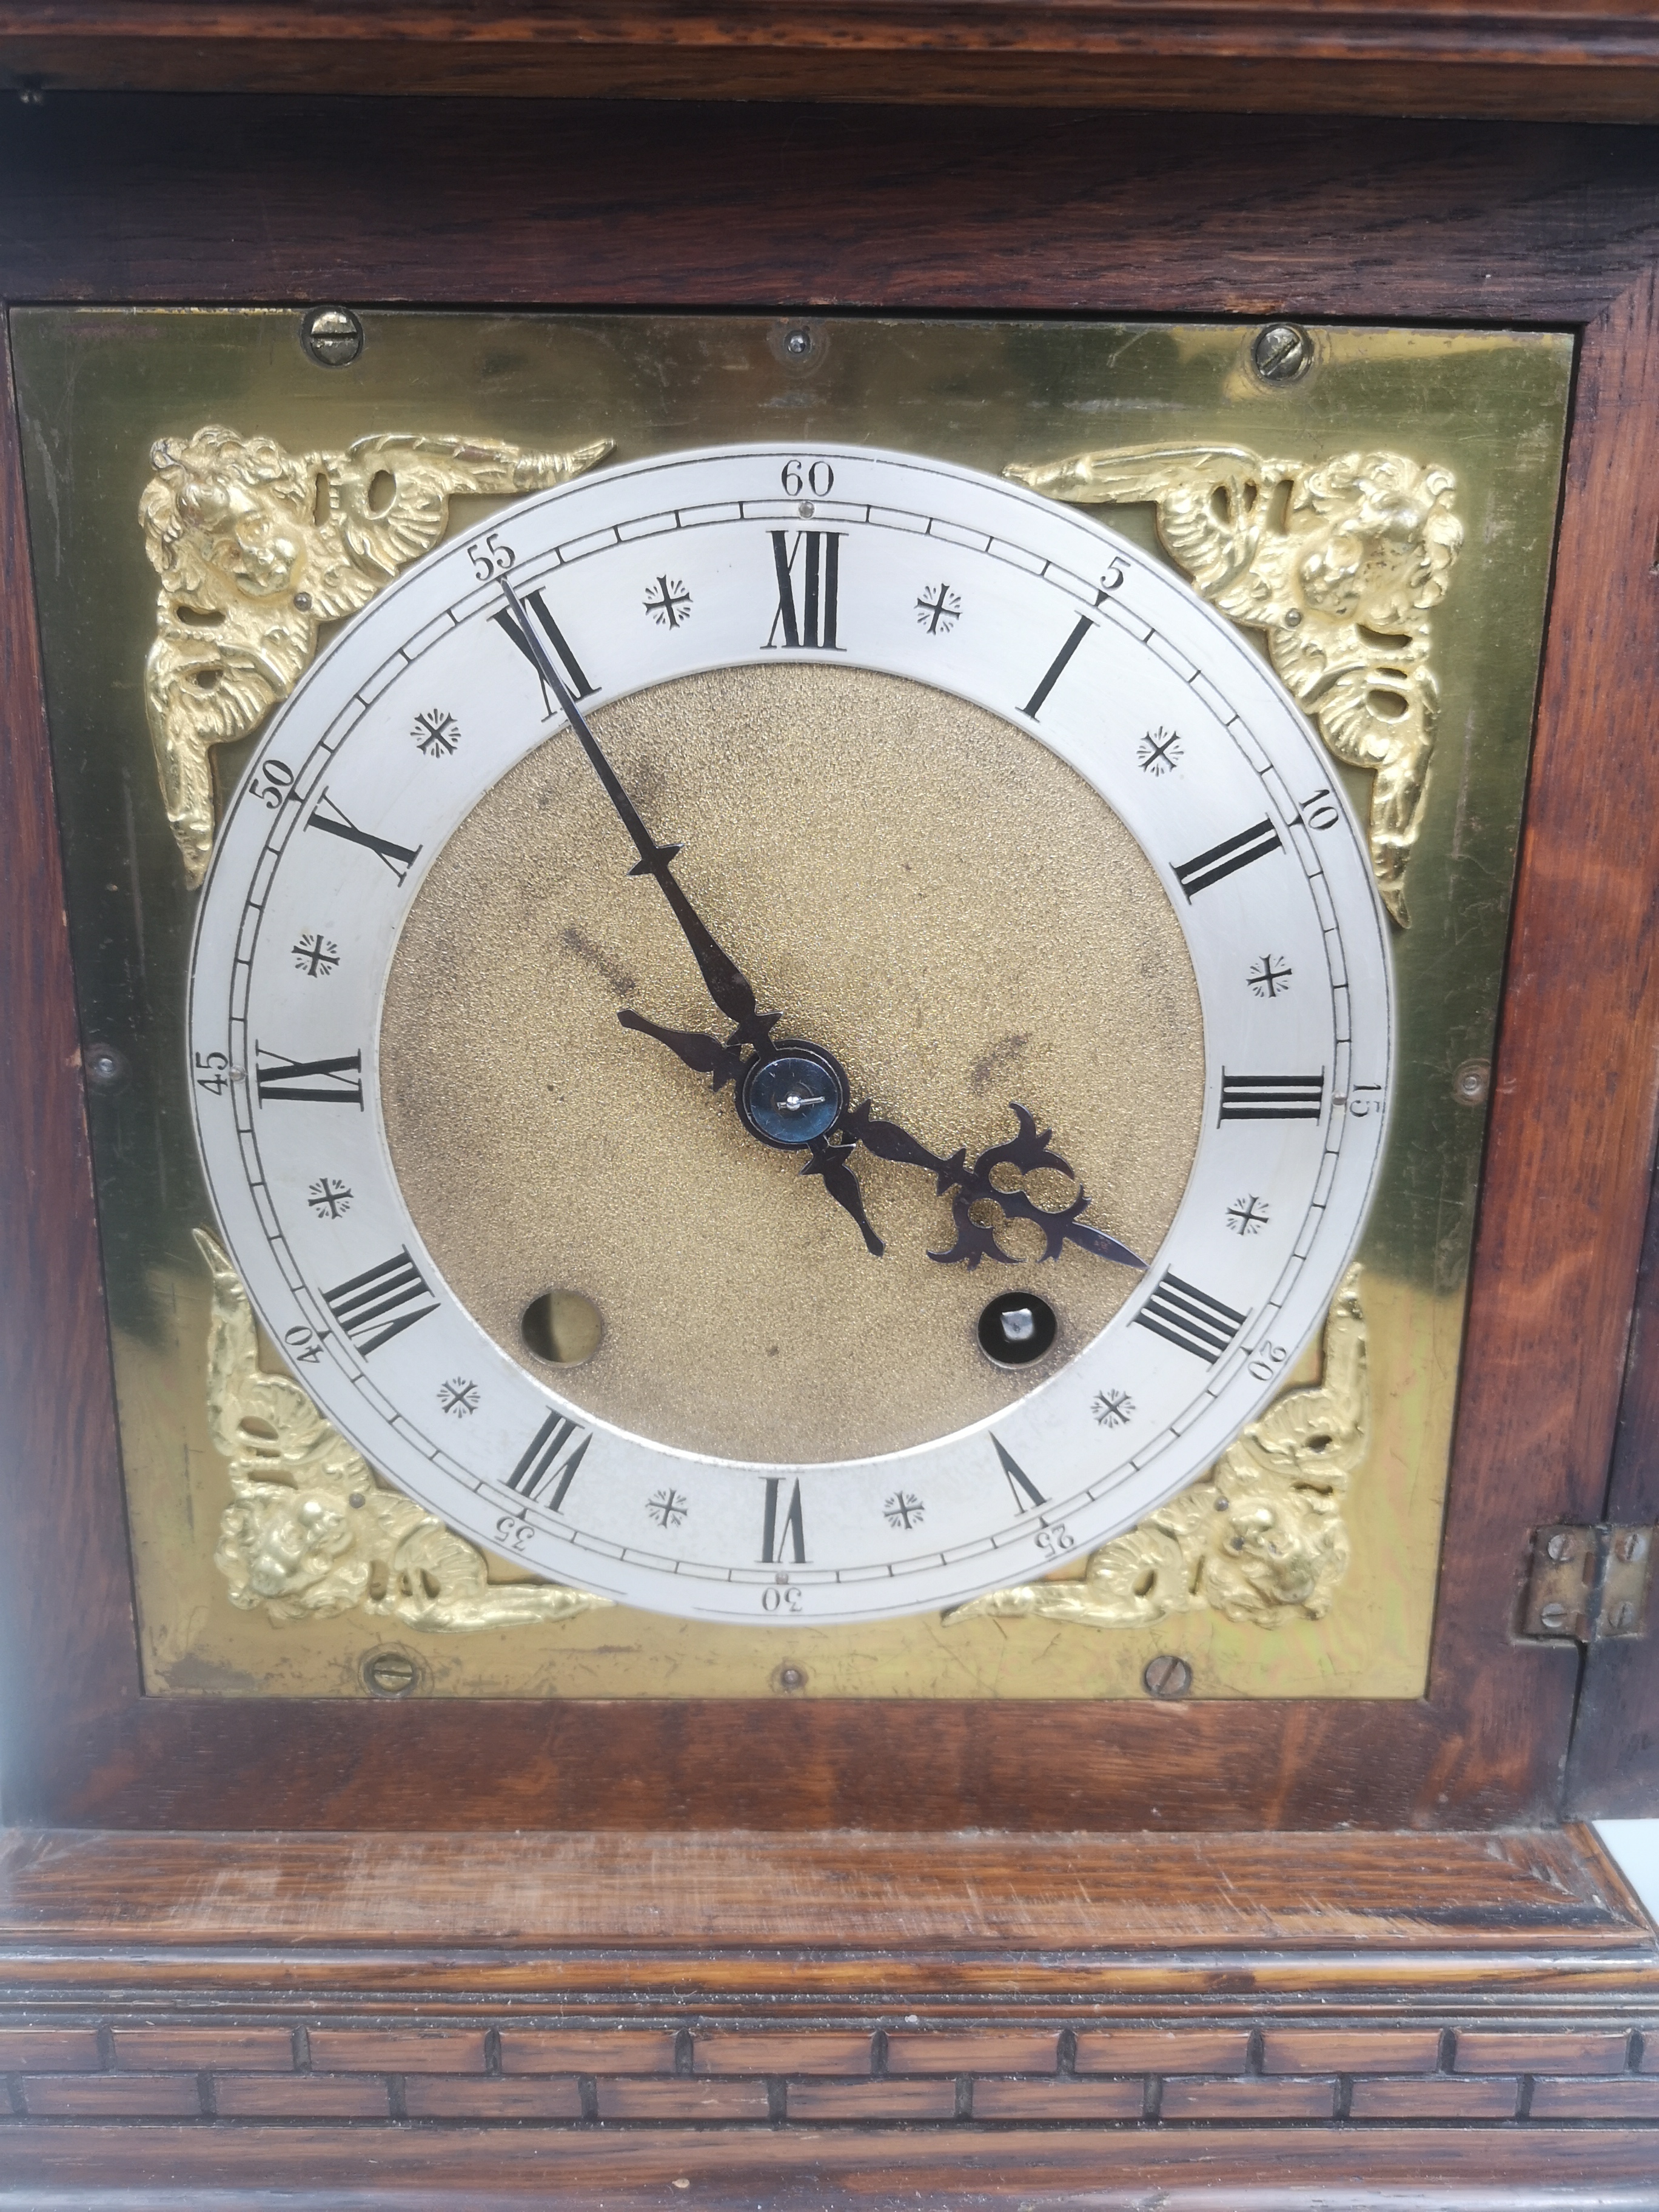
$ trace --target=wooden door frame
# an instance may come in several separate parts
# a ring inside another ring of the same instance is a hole
[[[0,668],[8,854],[0,878],[0,1006],[11,1054],[8,1144],[0,1152],[1,1665],[8,1819],[74,1826],[362,1828],[498,1827],[1061,1829],[1490,1826],[1557,1818],[1580,1664],[1574,1647],[1518,1642],[1515,1607],[1533,1526],[1601,1514],[1637,1273],[1659,1083],[1659,982],[1650,947],[1658,874],[1659,749],[1651,743],[1648,672],[1659,664],[1659,138],[1635,130],[900,109],[421,104],[82,96],[23,109],[0,155],[0,297],[20,301],[631,306],[1525,323],[1579,333],[1577,390],[1495,1077],[1431,1681],[1423,1700],[1021,1705],[768,1702],[585,1704],[155,1699],[141,1695],[76,1025],[12,407],[0,418]],[[410,222],[410,163],[419,166],[421,222]]]

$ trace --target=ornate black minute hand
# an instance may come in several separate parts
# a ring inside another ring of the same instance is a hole
[[[509,580],[504,575],[500,582],[513,614],[494,617],[520,644],[556,700],[641,856],[629,873],[652,876],[659,884],[685,938],[714,1006],[736,1028],[732,1045],[765,1048],[778,1016],[759,1014],[751,987],[705,925],[672,872],[672,862],[682,848],[678,845],[658,845],[651,836],[604,753]]]
[[[773,1038],[779,1015],[759,1013],[753,989],[708,930],[671,870],[680,846],[656,844],[634,807],[507,578],[501,582],[509,611],[494,616],[531,660],[581,744],[640,856],[630,873],[653,877],[683,932],[714,1006],[734,1025],[728,1038],[666,1027],[627,1008],[617,1016],[623,1026],[653,1037],[719,1090],[735,1083],[739,1115],[750,1133],[769,1146],[809,1152],[801,1173],[821,1179],[830,1197],[854,1220],[872,1256],[885,1249],[866,1215],[850,1157],[860,1143],[876,1157],[926,1169],[934,1176],[938,1194],[951,1193],[957,1240],[951,1249],[928,1256],[974,1267],[985,1257],[1012,1265],[1017,1256],[1000,1249],[994,1230],[974,1219],[974,1209],[994,1206],[1005,1218],[1030,1221],[1042,1229],[1045,1259],[1057,1258],[1068,1241],[1095,1255],[1139,1268],[1146,1265],[1126,1246],[1079,1218],[1091,1202],[1084,1191],[1061,1210],[1039,1207],[1020,1190],[1000,1190],[991,1178],[999,1164],[1022,1174],[1041,1167],[1072,1174],[1024,1107],[1013,1105],[1019,1133],[968,1162],[964,1147],[947,1158],[936,1154],[897,1123],[876,1116],[868,1098],[854,1108],[845,1074],[831,1054],[803,1041]]]

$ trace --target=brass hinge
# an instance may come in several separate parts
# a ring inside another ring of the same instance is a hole
[[[1614,1525],[1571,1526],[1562,1523],[1534,1531],[1531,1566],[1525,1595],[1522,1633],[1528,1637],[1569,1638],[1588,1644],[1603,1640],[1638,1638],[1645,1634],[1648,1586],[1656,1533],[1654,1528]]]

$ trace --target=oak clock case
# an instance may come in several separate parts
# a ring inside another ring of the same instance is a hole
[[[1511,636],[1519,607],[1534,653],[1566,369],[1559,342],[1332,333],[1299,400],[1251,380],[1245,332],[1156,332],[1128,390],[1106,331],[835,324],[803,376],[769,324],[371,317],[356,390],[319,395],[284,318],[141,317],[163,344],[276,379],[263,416],[299,451],[345,447],[410,406],[413,337],[447,343],[461,406],[468,356],[524,349],[487,431],[528,453],[611,434],[611,464],[495,516],[457,494],[448,547],[381,591],[264,726],[222,825],[198,933],[190,1044],[197,1067],[243,1075],[197,1096],[218,1230],[177,1264],[186,1192],[162,1236],[128,1149],[100,1140],[104,1214],[149,1307],[121,1385],[129,1460],[185,1428],[186,1486],[217,1475],[185,1387],[208,1346],[279,1398],[284,1361],[361,1467],[376,1518],[432,1508],[427,1580],[453,1585],[461,1536],[478,1546],[479,1622],[465,1638],[370,1583],[361,1614],[219,1606],[264,1652],[228,1668],[168,1588],[161,1512],[135,1530],[152,1689],[374,1691],[390,1644],[430,1689],[1097,1695],[1131,1687],[1174,1604],[1125,1630],[1088,1593],[1113,1540],[1184,1559],[1177,1490],[1229,1453],[1267,1456],[1350,1395],[1374,1529],[1406,1553],[1361,1644],[1336,1601],[1274,1630],[1291,1658],[1228,1656],[1271,1638],[1188,1592],[1178,1634],[1206,1691],[1294,1688],[1298,1637],[1306,1689],[1420,1689],[1439,1494],[1422,1511],[1422,1451],[1442,1462],[1480,1118],[1465,1102],[1489,1037],[1504,901],[1458,903],[1458,865],[1509,879],[1532,677]],[[1456,785],[1437,763],[1408,860],[1378,854],[1374,790],[1298,720],[1253,635],[1178,580],[1174,482],[1050,478],[1061,500],[998,479],[1007,465],[1139,451],[1150,402],[1174,455],[1307,443],[1316,459],[1412,441],[1486,517],[1488,545],[1435,623],[1433,671],[1463,732]],[[836,1113],[805,1154],[754,1135],[756,1072],[778,1037],[807,1041]],[[688,371],[738,363],[751,401],[793,406],[788,442],[732,450],[754,404],[653,421],[648,370],[677,352]],[[523,1316],[542,1290],[593,1293],[604,1334],[582,1364],[557,1369],[526,1349]],[[723,1004],[665,896],[671,884],[775,1024],[731,1051]],[[1029,1370],[980,1352],[974,1323],[1005,1285],[1058,1339]],[[1401,1121],[1372,1198],[1387,1094],[1391,956],[1401,976]],[[119,318],[21,318],[25,416],[30,361]],[[118,771],[126,815],[166,862],[141,754]],[[157,1329],[157,1259],[170,1242],[189,1319]],[[1115,380],[1134,435],[1075,433]],[[1035,1166],[1024,1222],[975,1194]],[[131,1040],[107,1105],[130,1117],[141,1088]],[[248,996],[232,1014],[236,945],[258,938]],[[860,441],[876,392],[906,439]],[[534,387],[557,395],[558,438],[524,416]],[[1019,1261],[961,1264],[998,1232]],[[1379,434],[1380,397],[1414,410]],[[1267,1065],[1263,1026],[1297,1048]]]

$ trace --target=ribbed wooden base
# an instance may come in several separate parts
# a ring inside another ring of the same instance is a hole
[[[37,2205],[413,2206],[931,2203],[1277,2205],[1390,2202],[1457,2205],[1659,2203],[1659,1942],[1587,1830],[1492,1835],[1258,1835],[1145,1838],[683,1835],[168,1835],[13,1832],[0,1847],[1,2054],[12,2118],[0,2120],[0,2200]]]

